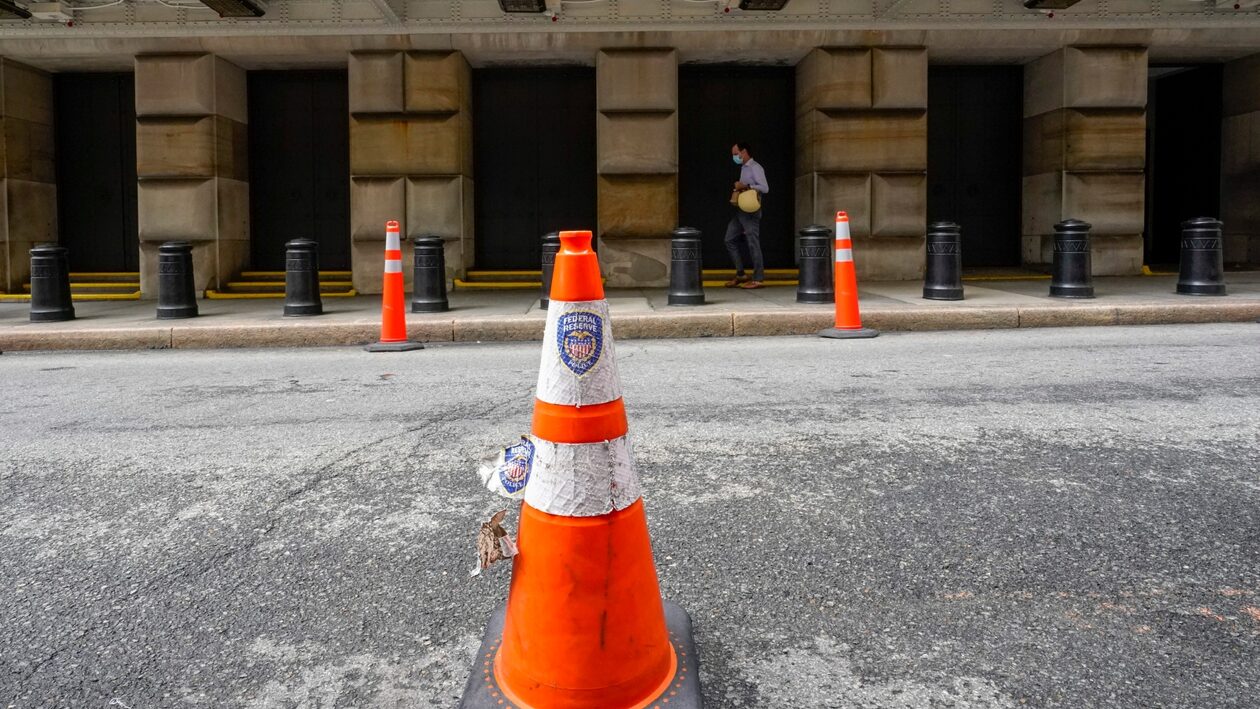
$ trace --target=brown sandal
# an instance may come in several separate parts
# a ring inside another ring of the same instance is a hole
[[[740,285],[739,287],[743,289],[757,289],[764,288],[764,285],[761,281],[751,280]]]
[[[750,278],[747,276],[737,276],[724,284],[724,287],[729,288],[743,287],[743,284],[750,282]]]

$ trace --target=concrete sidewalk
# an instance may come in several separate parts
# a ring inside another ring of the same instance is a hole
[[[1260,271],[1227,274],[1230,295],[1223,297],[1176,296],[1175,276],[1095,278],[1097,299],[1081,301],[1049,298],[1047,279],[967,281],[964,301],[947,302],[922,300],[920,282],[871,282],[860,287],[863,324],[884,331],[1186,323],[1246,321],[1260,319]],[[60,323],[30,323],[28,304],[0,303],[0,350],[195,348],[350,345],[374,342],[379,336],[380,296],[324,299],[326,315],[308,318],[282,318],[282,300],[201,300],[198,319],[156,321],[154,301],[76,303],[77,320]],[[812,334],[832,324],[833,306],[796,304],[794,287],[757,290],[707,289],[708,305],[688,307],[668,306],[664,289],[609,290],[608,294],[618,339],[790,335]],[[410,338],[427,342],[512,341],[540,339],[546,318],[534,291],[455,291],[450,294],[451,311],[439,314],[407,314]]]

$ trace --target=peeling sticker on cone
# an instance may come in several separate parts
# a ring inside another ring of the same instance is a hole
[[[510,499],[523,499],[524,490],[529,481],[535,457],[535,445],[530,438],[522,436],[520,441],[501,450],[495,458],[481,466],[479,474],[483,484],[490,490]]]
[[[536,397],[545,402],[560,405],[581,406],[606,403],[621,397],[621,392],[606,301],[569,302],[552,300],[548,312]]]
[[[534,464],[524,498],[531,507],[554,515],[575,516],[597,516],[626,508],[641,497],[641,486],[633,464],[628,435],[608,441],[580,444],[559,444],[539,439],[535,440]]]

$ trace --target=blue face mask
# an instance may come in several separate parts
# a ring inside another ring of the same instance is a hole
[[[731,156],[734,164],[738,165],[742,165],[742,156],[736,154]]]

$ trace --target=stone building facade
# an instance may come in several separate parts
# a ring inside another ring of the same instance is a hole
[[[380,291],[383,221],[399,218],[410,236],[433,234],[445,240],[448,275],[455,279],[476,268],[478,177],[474,125],[511,120],[509,115],[477,115],[472,97],[481,68],[579,65],[594,70],[595,215],[594,228],[609,286],[661,286],[667,282],[669,231],[688,219],[679,204],[689,166],[680,163],[679,71],[692,64],[789,67],[794,81],[795,153],[778,182],[793,187],[792,220],[796,227],[829,222],[837,209],[850,212],[860,276],[868,280],[921,278],[929,199],[930,78],[934,67],[960,65],[1015,66],[1023,78],[1018,169],[1019,221],[998,237],[1017,247],[1019,267],[1048,263],[1054,223],[1072,217],[1093,223],[1096,274],[1137,274],[1149,260],[1148,84],[1153,66],[1221,66],[1219,214],[1226,224],[1226,261],[1260,263],[1260,14],[1253,8],[1165,0],[1087,0],[1050,18],[1014,2],[790,0],[781,12],[728,12],[729,5],[640,0],[587,4],[548,3],[557,17],[504,15],[492,0],[272,0],[263,19],[224,21],[209,13],[134,0],[108,11],[84,12],[74,28],[31,21],[0,22],[0,154],[5,200],[0,206],[0,291],[17,292],[28,275],[27,251],[34,243],[59,241],[58,203],[52,87],[62,73],[123,72],[134,76],[137,238],[142,292],[155,297],[156,246],[172,238],[193,241],[198,288],[217,288],[251,266],[251,146],[247,82],[252,71],[345,70],[349,111],[349,222],[345,231],[354,286],[365,294]]]

